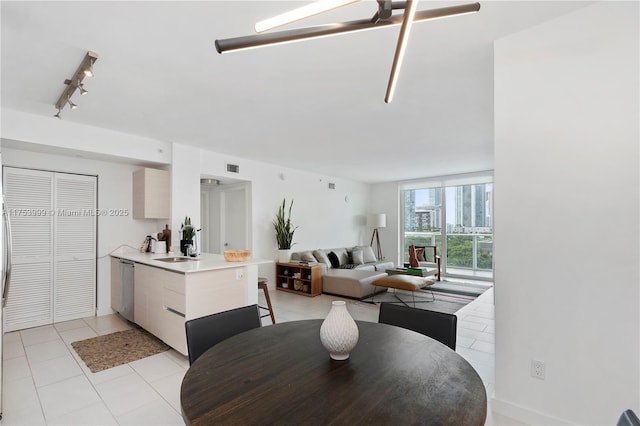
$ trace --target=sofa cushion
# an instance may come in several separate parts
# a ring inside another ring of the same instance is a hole
[[[361,265],[356,265],[354,269],[365,271],[376,271],[376,269],[375,265],[371,264],[359,264]]]
[[[370,246],[357,246],[353,248],[356,249],[361,249],[363,253],[363,259],[364,263],[369,263],[378,261],[372,247]]]
[[[328,267],[330,268],[331,267],[331,263],[326,253],[322,250],[318,249],[313,251],[313,255],[319,263],[324,264]]]
[[[337,256],[341,265],[351,263],[349,258],[349,254],[346,248],[342,247],[343,248],[334,248],[325,250],[325,252],[333,251]]]
[[[346,264],[342,265],[339,265],[339,269],[355,269],[357,265],[353,264]]]
[[[414,291],[427,286],[433,285],[434,281],[426,278],[401,274],[393,275],[380,278],[372,282],[372,285],[410,291]]]
[[[387,290],[381,287],[374,287],[371,282],[387,275],[384,273],[356,269],[350,270],[336,269],[332,269],[323,275],[323,292],[347,297],[360,299],[367,297],[376,292],[385,291]]]
[[[335,252],[331,251],[327,254],[327,255],[332,267],[335,268],[339,268],[340,266],[340,261],[338,258],[338,257]]]
[[[364,264],[364,254],[362,249],[356,247],[351,251],[352,255],[352,263],[357,265],[362,264]]]
[[[394,263],[389,261],[382,260],[382,261],[373,262],[368,264],[374,266],[376,271],[380,271],[384,272],[388,269],[394,268]]]
[[[305,261],[311,262],[315,262],[316,260],[311,251],[304,251],[299,254],[300,260]]]

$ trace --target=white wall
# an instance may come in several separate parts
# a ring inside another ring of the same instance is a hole
[[[51,171],[94,175],[98,175],[98,207],[102,209],[129,209],[129,216],[97,216],[98,227],[97,242],[97,301],[98,311],[100,315],[111,313],[110,304],[110,259],[108,254],[122,244],[126,244],[138,249],[147,235],[161,231],[164,226],[164,221],[146,220],[134,220],[131,213],[132,205],[132,173],[141,167],[127,164],[93,160],[76,157],[57,155],[7,148],[2,146],[2,165],[8,166],[37,169]]]
[[[180,241],[182,237],[180,233],[180,228],[186,217],[190,217],[192,225],[198,229],[201,228],[200,212],[200,159],[201,151],[196,148],[185,145],[174,143],[172,149],[173,155],[171,169],[171,209],[172,249],[177,255],[180,250]]]
[[[365,217],[369,211],[370,185],[343,179],[330,177],[305,171],[232,157],[208,151],[202,151],[201,174],[208,176],[230,177],[252,182],[252,249],[255,258],[277,260],[277,247],[272,223],[278,208],[284,197],[288,202],[293,199],[292,222],[299,227],[294,236],[294,251],[319,248],[327,248],[369,243],[371,230],[365,227]],[[259,274],[274,282],[274,264],[260,266]],[[239,175],[226,172],[226,162],[241,166]],[[336,189],[328,189],[328,182],[335,183]]]
[[[380,183],[372,185],[371,210],[372,213],[382,213],[386,214],[386,227],[378,230],[384,258],[393,262],[398,266],[402,266],[401,262],[400,227],[399,184],[396,182]],[[366,244],[370,243],[373,230],[367,227],[367,235]]]
[[[105,157],[117,157],[129,162],[141,162],[167,164],[171,163],[171,143],[76,123],[70,120],[57,120],[50,116],[43,116],[2,108],[2,138],[12,140],[41,144],[40,150],[54,147],[58,150],[81,151],[92,152],[94,158],[98,155]]]
[[[495,42],[495,224],[496,376],[494,409],[529,423],[614,424],[621,412],[629,407],[640,413],[639,220],[639,31],[637,2],[601,2]],[[546,362],[546,381],[530,378],[531,359]]]

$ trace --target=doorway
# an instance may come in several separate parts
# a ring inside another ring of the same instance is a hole
[[[225,183],[215,179],[201,179],[201,218],[203,229],[201,233],[202,252],[221,253],[226,250],[251,249],[251,182],[233,182]]]

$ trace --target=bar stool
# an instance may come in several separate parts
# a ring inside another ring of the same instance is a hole
[[[272,306],[268,290],[267,282],[267,278],[262,277],[258,277],[258,289],[262,289],[264,293],[267,305],[267,307],[259,306],[259,308],[265,310],[269,311],[269,313],[261,316],[260,318],[270,316],[272,321],[272,324],[276,324]]]

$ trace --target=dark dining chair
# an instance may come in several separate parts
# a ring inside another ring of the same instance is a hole
[[[379,320],[377,322],[396,326],[415,331],[432,338],[444,344],[455,351],[456,344],[457,318],[455,315],[388,303],[383,303],[380,305]]]
[[[242,332],[261,327],[261,320],[257,304],[247,306],[213,314],[199,318],[189,320],[185,322],[187,344],[189,361],[191,365],[208,349],[226,339]]]
[[[617,422],[616,426],[640,426],[640,420],[633,410],[627,408],[621,415]]]

